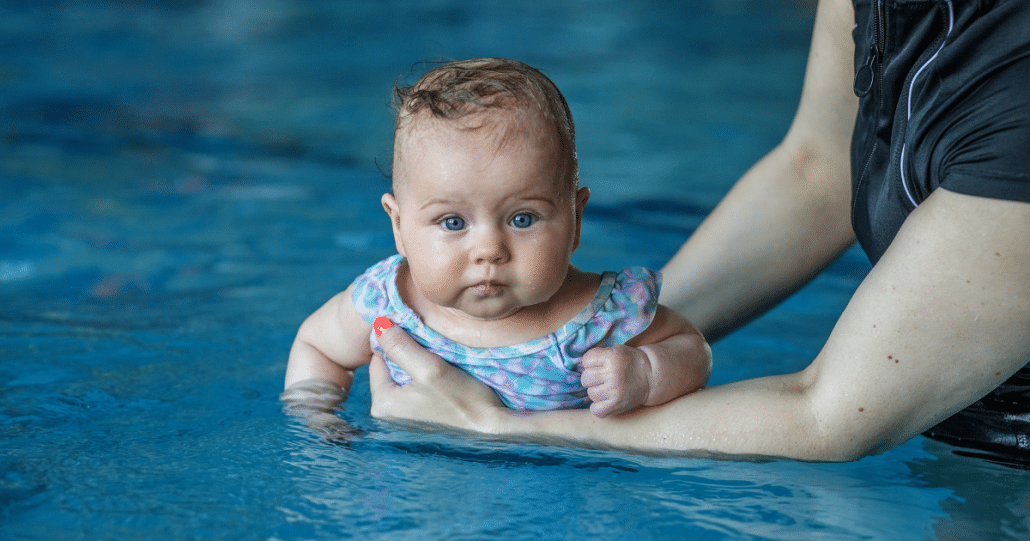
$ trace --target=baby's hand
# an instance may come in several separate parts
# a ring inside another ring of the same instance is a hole
[[[646,404],[651,387],[650,377],[651,371],[650,360],[641,349],[622,345],[612,347],[591,349],[584,354],[583,361],[584,368],[580,382],[587,388],[588,396],[594,401],[589,410],[597,417],[605,417],[626,412]]]

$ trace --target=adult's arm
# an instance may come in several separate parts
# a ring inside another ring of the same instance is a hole
[[[805,460],[848,461],[904,442],[988,393],[1030,360],[1030,243],[1025,242],[1030,228],[1030,204],[967,196],[939,189],[911,214],[887,252],[859,287],[817,358],[803,372],[754,379],[708,388],[666,404],[619,417],[599,419],[584,410],[523,414],[502,407],[488,389],[421,348],[395,327],[379,339],[387,354],[413,377],[414,382],[401,388],[392,383],[381,359],[375,358],[370,368],[374,416],[386,419],[420,421],[507,438],[530,439],[627,450],[782,457]]]
[[[853,43],[851,37],[854,17],[850,0],[823,0],[819,3],[800,105],[785,139],[743,176],[663,270],[662,303],[685,315],[712,342],[759,315],[800,288],[855,242],[850,222],[850,144],[858,103],[853,91]]]

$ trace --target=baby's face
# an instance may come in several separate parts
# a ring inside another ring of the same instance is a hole
[[[488,120],[479,130],[460,130],[453,121],[418,119],[402,131],[395,144],[394,195],[384,195],[383,203],[392,220],[398,251],[407,258],[413,281],[422,297],[434,305],[459,311],[475,319],[492,320],[506,317],[525,307],[547,301],[561,286],[567,274],[570,257],[579,240],[579,216],[589,193],[585,188],[577,197],[566,182],[564,159],[557,144],[556,130],[542,119],[525,119],[503,112],[489,112],[490,118],[468,119],[473,123]]]

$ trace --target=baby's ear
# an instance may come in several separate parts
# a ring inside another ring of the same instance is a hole
[[[390,217],[393,234],[397,251],[399,255],[406,257],[400,233],[399,223],[400,217],[400,211],[399,206],[393,194],[389,193],[384,193],[381,199],[381,203],[385,211]]]
[[[577,249],[580,243],[580,239],[582,219],[584,209],[590,197],[591,193],[589,187],[581,187],[575,195],[575,234],[573,246],[573,250]]]

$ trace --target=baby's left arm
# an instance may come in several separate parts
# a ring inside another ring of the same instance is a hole
[[[620,414],[642,406],[656,406],[697,390],[707,384],[711,369],[711,349],[699,331],[684,317],[664,306],[659,305],[652,323],[642,332],[623,345],[591,349],[583,355],[584,368],[581,380],[593,402],[590,409],[595,416],[604,417]]]

